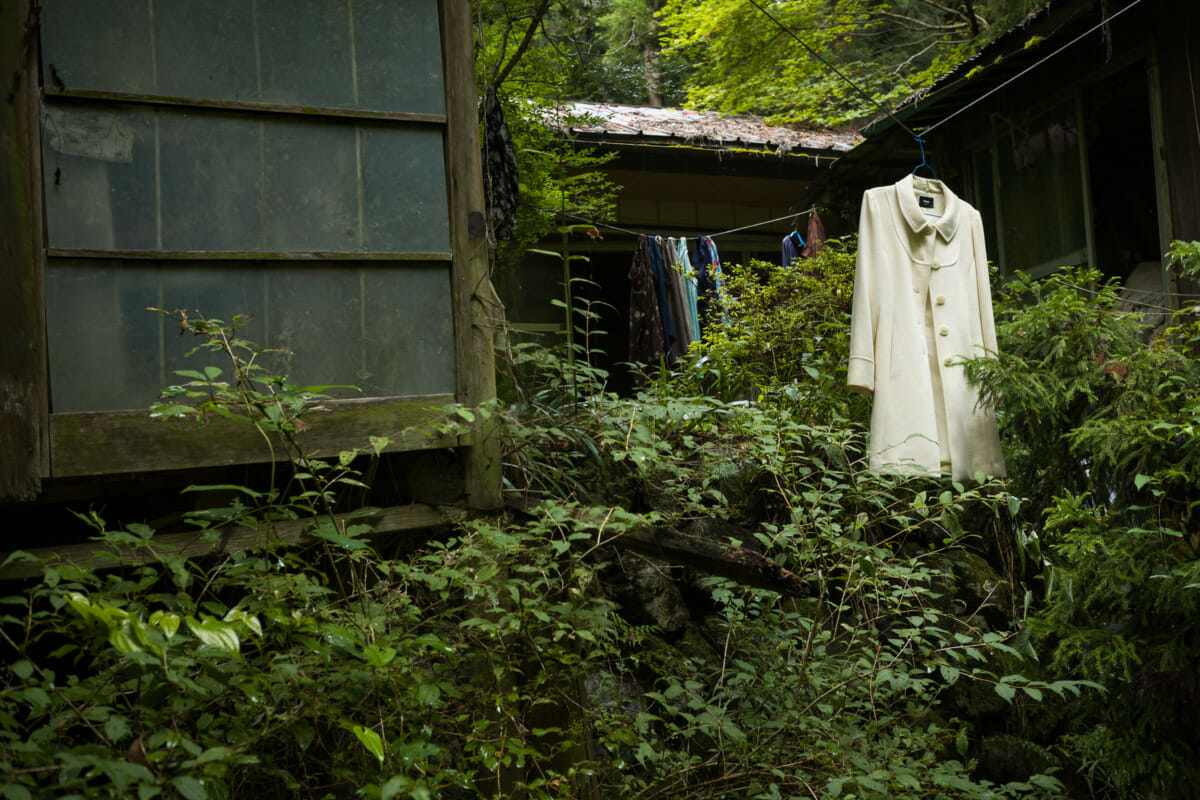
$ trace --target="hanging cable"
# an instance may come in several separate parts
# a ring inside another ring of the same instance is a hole
[[[1130,4],[1100,21],[1099,23],[1047,55],[1025,69],[1014,75],[989,91],[930,126],[923,128],[921,134],[927,134],[1014,82],[1109,23],[1127,11],[1140,4],[1143,0],[1134,0]],[[910,129],[902,125],[911,134]]]
[[[748,2],[760,11],[778,27],[803,47],[809,54],[820,62],[844,81],[867,100],[896,122],[903,129],[916,140],[920,140],[919,136],[899,119],[893,112],[884,106],[826,59],[768,11],[755,0],[748,0]]]
[[[815,205],[803,211],[789,214],[784,216],[759,222],[733,229],[711,234],[708,235],[712,238],[763,226],[784,220],[796,218],[810,213],[816,209]]]
[[[761,221],[740,227],[711,234],[706,234],[710,237],[716,237],[739,232],[771,224],[785,220],[797,218],[811,213],[818,208],[814,205],[802,211],[790,213],[780,217]],[[580,215],[568,212],[561,212],[563,216],[578,220],[591,227],[612,230],[633,236],[648,235],[609,224],[593,222]],[[548,209],[538,209],[548,213],[561,213]]]
[[[1106,25],[1127,11],[1140,4],[1144,0],[1135,0],[1115,13],[1103,19],[1099,23],[1023,70],[956,111],[932,125],[924,127],[920,135],[899,119],[894,112],[884,106],[828,61],[755,0],[746,0],[753,6],[766,16],[773,23],[797,42],[809,53],[890,118],[902,129],[910,135],[923,151],[924,136],[1004,88],[1070,47]]]

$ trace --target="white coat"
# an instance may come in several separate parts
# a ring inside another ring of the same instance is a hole
[[[997,352],[982,220],[979,212],[940,183],[908,175],[894,185],[869,189],[863,197],[853,298],[848,384],[854,390],[873,395],[870,468],[911,472],[948,471],[956,481],[971,478],[978,472],[1001,477],[1005,472],[994,412],[980,404],[977,389],[968,382],[958,360]]]

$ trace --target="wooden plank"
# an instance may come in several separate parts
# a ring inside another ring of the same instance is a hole
[[[250,425],[216,417],[202,424],[151,419],[148,411],[58,413],[50,415],[51,475],[56,478],[234,465],[284,460],[287,455],[276,440],[273,451],[262,434]],[[450,394],[418,397],[331,401],[329,411],[313,411],[305,420],[311,427],[300,435],[300,443],[306,452],[328,455],[356,447],[367,447],[370,435],[389,437],[392,441],[385,451],[394,452],[459,446],[464,443],[460,437],[436,432],[427,427],[444,415],[437,409],[455,402]]]
[[[446,115],[408,112],[394,112],[346,108],[302,106],[253,101],[223,100],[152,95],[109,91],[63,88],[48,86],[43,89],[43,94],[48,97],[59,98],[72,98],[164,106],[176,106],[234,111],[294,115],[308,117],[321,116],[342,119],[358,119],[433,125],[444,125],[447,120]]]
[[[455,260],[452,278],[456,350],[458,402],[474,407],[496,397],[493,336],[503,311],[490,280],[475,83],[470,0],[441,0],[440,4],[448,125],[446,137],[446,154],[451,221],[451,241]],[[495,508],[501,504],[499,440],[490,434],[488,421],[477,418],[476,444],[466,451],[466,487],[468,504],[476,508]]]
[[[52,258],[92,259],[161,260],[202,260],[207,261],[236,260],[250,260],[258,262],[327,261],[359,261],[424,262],[436,261],[447,262],[452,260],[451,252],[351,251],[327,252],[277,252],[223,251],[169,251],[147,250],[102,250],[52,247],[47,249],[47,255]]]
[[[215,543],[205,542],[198,531],[155,535],[152,540],[154,547],[160,550],[170,549],[189,558],[198,558],[265,545],[270,542],[296,544],[316,541],[306,533],[314,523],[313,518],[275,522],[255,528],[235,526],[222,529],[222,539]],[[106,548],[98,543],[90,543],[28,550],[38,561],[17,560],[0,569],[0,580],[26,579],[40,576],[44,567],[59,564],[89,565],[100,569],[152,561],[155,557],[150,548]],[[367,524],[372,528],[368,536],[378,536],[404,531],[432,528],[461,518],[461,513],[454,509],[443,509],[423,504],[384,508],[368,516],[337,515],[338,524]]]
[[[0,318],[4,324],[4,342],[0,349],[0,501],[32,500],[38,495],[42,473],[42,439],[46,410],[47,385],[44,348],[44,301],[40,266],[41,230],[40,162],[37,141],[36,113],[37,5],[29,0],[0,4],[0,74],[5,75],[6,101],[0,104],[0,285]]]
[[[649,527],[641,530],[634,530],[610,540],[613,546],[676,564],[682,564],[704,572],[728,578],[743,585],[771,590],[790,597],[810,597],[815,593],[806,581],[761,554],[743,547],[700,537],[661,527]]]

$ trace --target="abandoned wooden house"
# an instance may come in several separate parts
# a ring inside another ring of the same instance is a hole
[[[390,436],[392,504],[381,525],[396,528],[436,521],[437,513],[420,501],[489,506],[499,501],[498,463],[483,438],[433,432],[426,427],[451,403],[476,404],[495,395],[490,321],[483,308],[487,275],[469,7],[467,0],[401,0],[200,4],[179,0],[139,4],[93,0],[20,1],[0,9],[0,51],[8,88],[0,122],[0,240],[4,342],[0,352],[0,524],[9,536],[4,547],[47,545],[84,538],[64,504],[100,501],[114,508],[127,496],[148,510],[152,498],[185,484],[248,471],[271,457],[257,433],[222,420],[185,428],[151,419],[147,409],[180,368],[200,366],[184,356],[196,343],[151,306],[222,319],[251,315],[243,335],[283,352],[272,364],[298,384],[353,385],[311,421],[304,446],[328,453],[364,445],[368,434]]]
[[[579,234],[542,243],[543,249],[587,258],[572,262],[572,275],[588,279],[584,299],[599,301],[601,334],[590,344],[603,352],[603,367],[626,360],[628,349],[629,270],[637,234],[686,237],[720,234],[715,240],[724,263],[749,263],[749,259],[779,260],[781,239],[797,225],[798,197],[862,138],[849,130],[767,125],[761,117],[689,110],[588,102],[565,103],[554,123],[569,141],[616,157],[598,169],[619,187],[614,218],[603,220],[562,219],[562,223],[601,222],[596,237]],[[556,257],[530,255],[517,270],[499,271],[495,282],[512,330],[519,336],[557,337],[567,326],[564,311],[551,301],[564,299],[563,262]],[[844,231],[839,217],[826,217],[831,236]],[[625,386],[623,372],[614,369],[612,388]]]

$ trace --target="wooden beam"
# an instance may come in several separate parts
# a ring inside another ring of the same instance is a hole
[[[257,527],[232,526],[221,530],[222,538],[216,543],[204,541],[200,532],[174,533],[153,536],[148,546],[135,549],[127,547],[113,548],[93,543],[27,550],[36,560],[16,560],[0,568],[0,580],[25,579],[40,576],[44,567],[59,564],[87,565],[100,569],[151,561],[156,558],[156,552],[165,550],[192,558],[199,558],[264,545],[271,542],[295,544],[317,541],[306,533],[314,523],[314,518],[274,522]],[[435,527],[461,518],[461,512],[421,504],[384,508],[370,515],[337,515],[338,524],[365,524],[371,527],[369,535],[374,536]]]
[[[811,597],[815,593],[808,582],[760,553],[716,537],[691,534],[660,526],[643,524],[631,526],[627,531],[603,541],[604,545],[633,552],[731,579],[743,585],[772,590],[791,597]],[[608,517],[603,509],[580,507],[571,513],[575,518],[603,529]],[[537,498],[527,498],[518,493],[510,493],[505,497],[508,508],[525,513],[533,513]]]
[[[693,536],[662,527],[654,527],[629,532],[612,540],[612,546],[728,578],[744,585],[771,590],[790,597],[809,597],[814,593],[806,581],[761,554],[746,548],[710,539]]]
[[[302,106],[264,102],[190,97],[162,96],[123,92],[51,87],[44,87],[44,96],[58,98],[71,98],[163,106],[177,106],[235,111],[296,115],[306,117],[331,117],[339,119],[355,119],[433,125],[445,125],[446,117],[440,114],[384,111],[349,108]]]
[[[458,401],[467,406],[477,406],[496,397],[493,335],[503,310],[490,281],[488,249],[473,54],[471,7],[469,0],[440,0],[448,125],[445,143],[454,266],[452,277],[456,352]],[[477,416],[474,446],[466,451],[465,478],[468,504],[476,509],[495,508],[501,504],[499,444],[488,421]]]
[[[56,413],[50,416],[51,476],[58,478],[220,466],[285,460],[287,456],[276,440],[271,447],[255,426],[222,418],[213,418],[204,423],[156,420],[146,411]],[[460,446],[466,443],[461,437],[436,431],[428,426],[442,418],[441,407],[453,404],[455,398],[449,394],[417,397],[330,401],[330,411],[314,411],[304,419],[311,427],[300,435],[300,443],[306,452],[330,455],[352,448],[368,446],[370,436],[386,436],[392,440],[383,452],[395,452]]]
[[[367,261],[410,262],[450,262],[453,256],[448,252],[353,251],[325,252],[301,252],[201,251],[129,250],[103,250],[53,247],[47,249],[47,255],[52,258],[89,259],[170,260],[236,261],[241,260],[272,263],[283,262],[281,269],[289,262]]]
[[[4,325],[4,342],[0,349],[0,501],[31,500],[37,496],[43,471],[43,436],[47,406],[47,381],[45,365],[44,305],[41,266],[41,176],[37,122],[37,3],[29,0],[0,4],[0,69],[6,96],[0,104],[0,286],[0,318]]]

